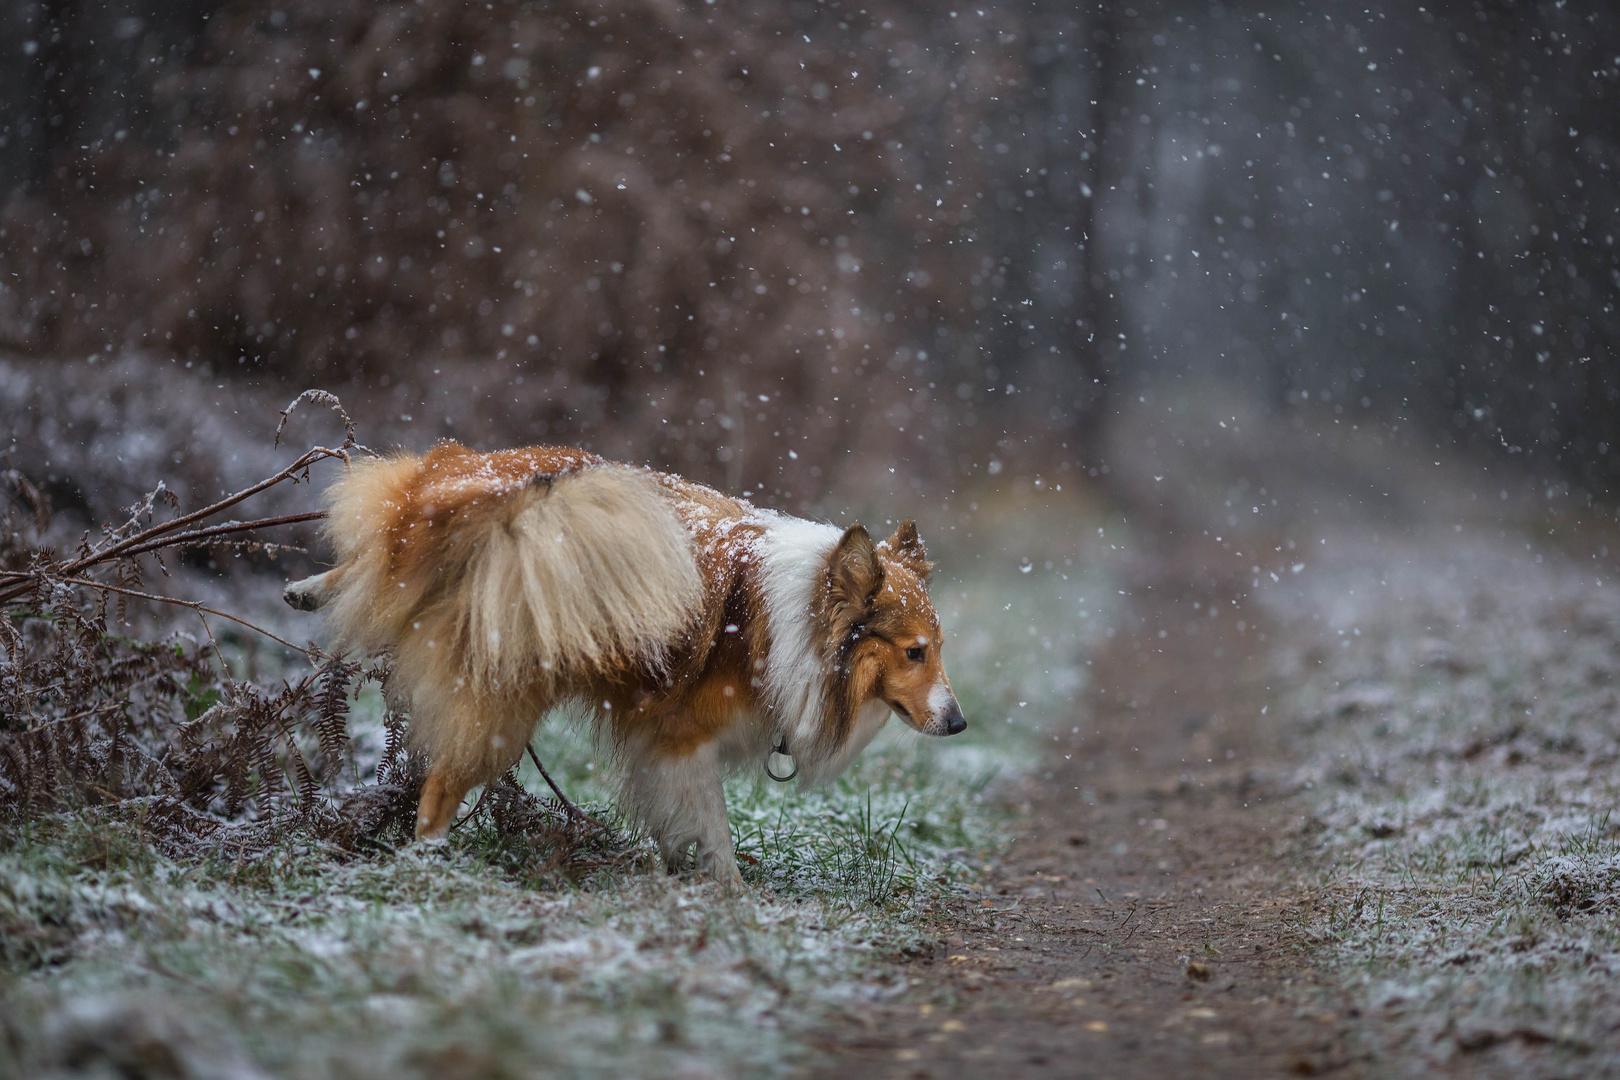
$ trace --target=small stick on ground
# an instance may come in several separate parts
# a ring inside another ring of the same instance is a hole
[[[587,823],[602,831],[606,831],[604,826],[571,802],[547,772],[530,743],[526,748],[530,758],[567,813],[571,820],[582,823]]]

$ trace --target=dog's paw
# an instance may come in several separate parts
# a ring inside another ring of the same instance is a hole
[[[719,885],[726,894],[735,894],[741,892],[745,886],[734,859],[727,853],[714,853],[701,858],[702,874]]]
[[[282,595],[283,601],[296,610],[316,612],[320,606],[318,597],[313,590],[306,589],[303,582],[295,582],[288,585],[284,590]]]
[[[448,823],[442,824],[435,828],[431,818],[419,815],[416,820],[415,835],[415,842],[420,845],[441,846],[447,843],[449,830]]]
[[[288,583],[282,594],[284,602],[294,609],[313,612],[319,610],[325,599],[323,588],[327,577],[326,573]]]

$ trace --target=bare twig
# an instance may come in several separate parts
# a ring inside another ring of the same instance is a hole
[[[478,813],[495,782],[493,781],[484,785],[483,789],[471,810],[450,826],[450,832],[454,832],[468,821],[473,819]]]
[[[244,522],[235,521],[158,538],[125,550],[121,554],[126,558],[165,548],[182,546],[233,533],[323,519],[328,515],[325,511],[312,511]],[[39,571],[0,571],[0,580],[17,581],[34,576]]]
[[[293,478],[316,462],[331,458],[349,460],[349,445],[335,450],[319,446],[313,447],[279,472],[202,509],[153,526],[121,541],[88,552],[75,560],[29,573],[29,580],[44,574],[65,577],[114,558],[130,554],[132,549],[152,550],[152,541],[222,512],[271,487]],[[13,599],[27,591],[29,581],[23,580],[0,590],[0,604]]]
[[[320,511],[232,520],[229,509],[280,483],[308,481],[310,466],[331,457],[348,461],[357,444],[347,415],[348,435],[341,447],[312,446],[262,480],[193,512],[183,513],[166,487],[159,483],[92,543],[91,533],[66,551],[30,540],[10,507],[0,506],[5,516],[4,554],[8,569],[0,573],[0,655],[23,673],[18,687],[0,686],[7,723],[0,735],[0,816],[29,815],[76,800],[150,802],[154,836],[173,849],[201,850],[212,844],[218,822],[203,807],[237,817],[252,800],[290,794],[293,816],[252,825],[255,846],[297,829],[316,837],[363,838],[387,823],[376,799],[359,799],[353,812],[328,788],[344,767],[339,747],[348,735],[347,670],[332,676],[339,662],[315,646],[304,647],[230,611],[155,591],[141,579],[145,555],[163,563],[165,550],[202,546],[280,550],[255,538],[255,531],[321,519]],[[317,672],[272,694],[233,679],[211,622],[216,615],[319,663]],[[132,600],[189,609],[202,624],[196,652],[121,637],[108,628]],[[15,489],[17,502],[34,510],[36,531],[47,524],[27,482],[0,468],[0,486]],[[299,743],[306,722],[332,760],[313,770]],[[400,773],[403,744],[392,730],[381,772]],[[26,639],[19,629],[30,618],[44,621]],[[323,679],[320,701],[311,701],[315,679]]]
[[[566,797],[544,767],[530,742],[526,747],[529,756],[542,776],[572,820],[587,823],[604,832],[606,827],[581,810]]]
[[[328,516],[326,511],[310,511],[242,522],[235,521],[159,538],[123,552],[125,556],[138,555],[161,548],[195,543],[204,539],[257,529],[324,519]]]
[[[225,618],[265,636],[312,659],[321,656],[318,650],[294,644],[268,630],[242,618],[197,602],[131,589],[83,578],[62,578],[67,583],[108,591],[135,598],[189,608],[195,611]]]
[[[219,539],[196,540],[173,545],[179,548],[200,548],[215,551],[232,551],[240,553],[260,553],[273,559],[284,553],[309,554],[309,548],[296,544],[280,543],[251,539]],[[164,575],[169,576],[165,568]]]
[[[326,404],[339,414],[344,423],[346,435],[344,448],[353,448],[376,457],[374,452],[356,442],[356,424],[343,407],[338,397],[330,392],[316,388],[311,388],[301,393],[281,411],[272,446],[279,446],[279,439],[294,410],[306,399]]]

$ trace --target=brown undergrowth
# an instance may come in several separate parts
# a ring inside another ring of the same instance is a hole
[[[382,715],[384,745],[364,781],[350,732],[351,704],[368,690],[388,701],[388,659],[360,662],[291,642],[235,614],[166,593],[147,578],[171,578],[166,560],[195,548],[273,553],[279,545],[262,538],[268,529],[321,516],[319,512],[246,520],[220,518],[277,484],[309,482],[311,465],[368,451],[356,441],[354,427],[335,398],[312,390],[293,403],[314,399],[333,406],[345,420],[345,440],[335,448],[312,446],[274,475],[196,511],[184,512],[161,482],[119,524],[107,524],[66,555],[50,542],[51,509],[40,489],[14,468],[0,472],[7,491],[0,527],[0,821],[14,825],[70,810],[135,822],[153,845],[170,856],[243,858],[299,835],[341,855],[409,837],[421,765],[406,746],[406,718],[389,706]],[[498,836],[518,833],[579,842],[591,822],[524,791],[510,775],[482,800],[475,815]],[[244,629],[302,655],[308,669],[268,686],[233,674],[233,637],[214,633],[221,624]],[[136,617],[139,606],[190,610],[202,633]],[[143,635],[140,627],[168,626]]]
[[[0,346],[40,358],[147,350],[219,376],[364,381],[364,393],[412,399],[379,411],[413,413],[444,371],[460,370],[473,399],[512,409],[503,439],[610,438],[639,458],[747,486],[768,468],[804,491],[874,412],[913,433],[885,445],[909,451],[922,422],[944,433],[968,397],[932,401],[931,383],[977,397],[981,417],[1002,401],[981,388],[986,312],[1012,302],[997,223],[995,126],[1027,81],[1022,25],[998,11],[937,12],[925,5],[687,4],[650,0],[595,0],[579,5],[327,2],[302,0],[277,7],[227,2],[210,20],[195,55],[159,76],[144,67],[140,95],[174,123],[149,141],[136,129],[71,140],[52,161],[48,185],[0,199]],[[987,448],[999,438],[989,423],[966,421]]]

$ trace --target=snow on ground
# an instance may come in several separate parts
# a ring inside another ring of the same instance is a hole
[[[1399,537],[1334,536],[1309,570],[1262,594],[1274,617],[1294,631],[1277,655],[1276,677],[1288,690],[1303,766],[1294,780],[1315,811],[1305,827],[1324,874],[1319,906],[1304,929],[1328,954],[1371,1014],[1377,1060],[1418,1075],[1444,1062],[1477,1074],[1540,1076],[1620,1069],[1613,1033],[1620,1019],[1620,820],[1612,820],[1620,787],[1620,582],[1609,569],[1608,549],[1591,536],[1553,548],[1534,532],[1469,526]]]

